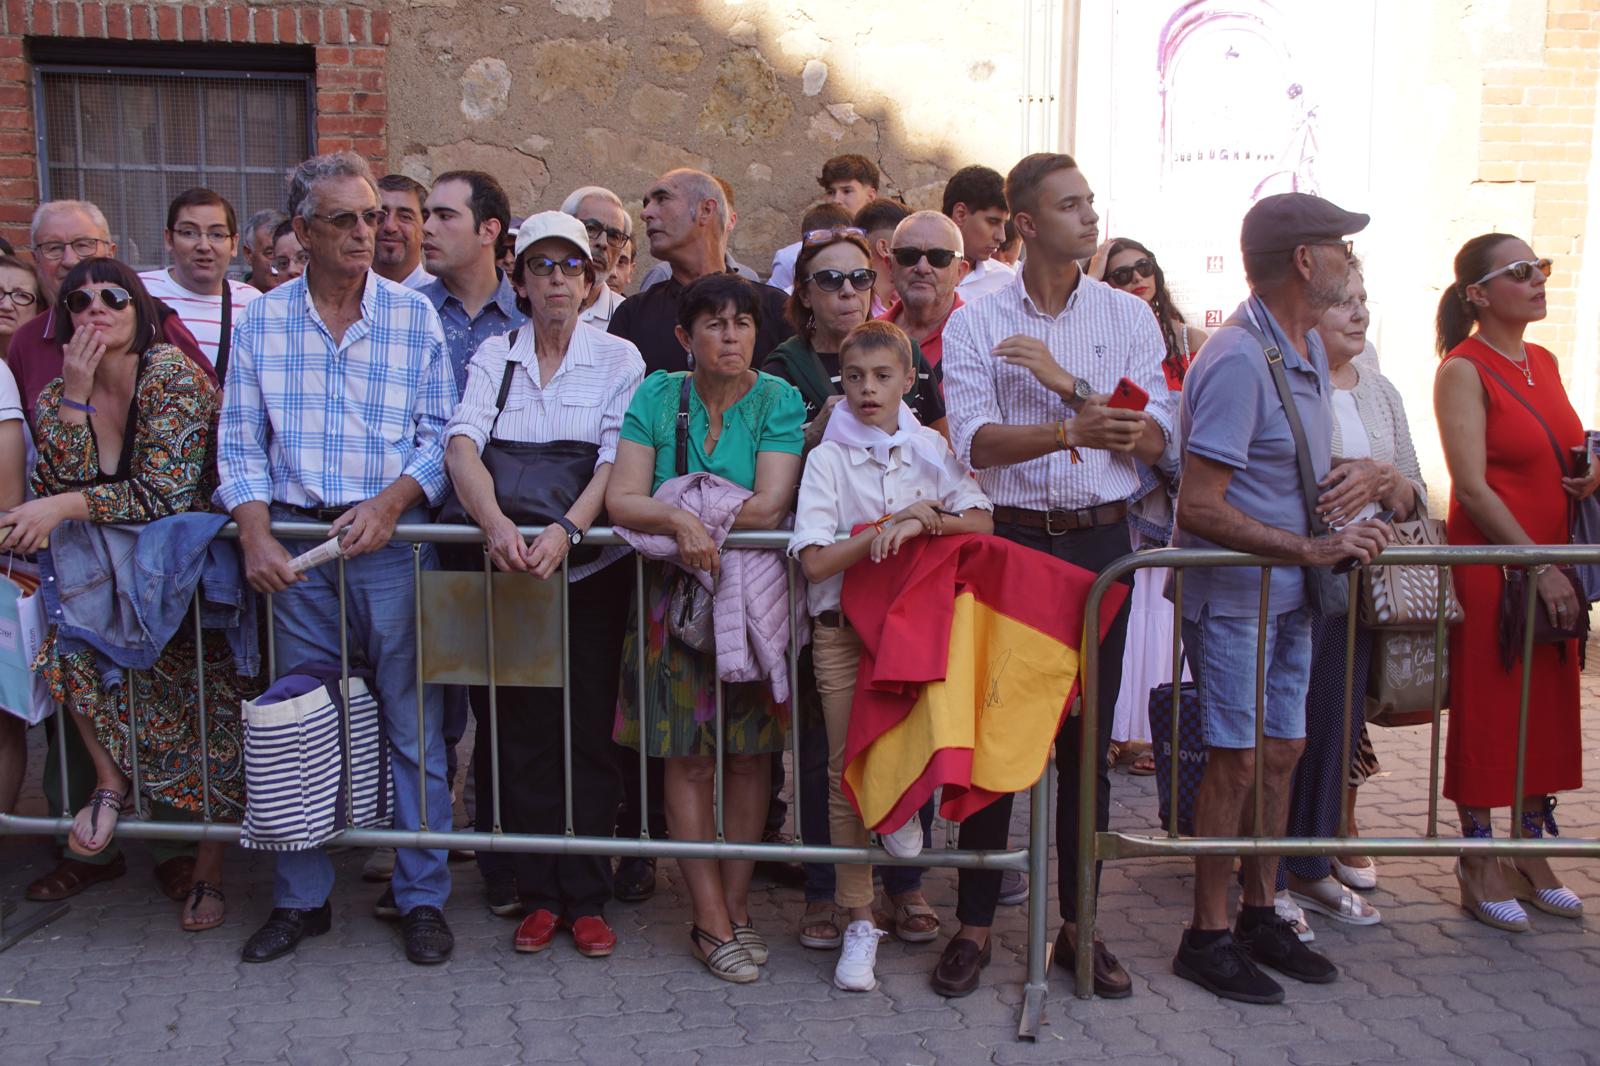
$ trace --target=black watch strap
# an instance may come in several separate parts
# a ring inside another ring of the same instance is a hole
[[[575,547],[581,543],[584,533],[576,524],[564,516],[559,516],[555,522],[566,531],[570,545]]]

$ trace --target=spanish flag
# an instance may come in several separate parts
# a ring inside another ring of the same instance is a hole
[[[846,571],[841,606],[864,644],[846,744],[843,787],[868,827],[886,833],[905,823],[941,785],[943,816],[960,821],[1005,794],[1030,788],[1044,771],[1055,736],[1078,691],[1079,652],[1085,632],[1084,604],[1095,573],[994,536],[919,537],[879,564],[863,562]],[[1097,633],[1103,637],[1127,595],[1126,587],[1116,583],[1103,596]]]

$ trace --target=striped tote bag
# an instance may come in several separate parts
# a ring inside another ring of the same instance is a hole
[[[315,848],[345,828],[386,828],[392,824],[394,784],[381,712],[362,675],[351,674],[346,700],[337,667],[304,666],[281,677],[255,701],[243,701],[246,806],[240,845],[261,850],[288,851]]]

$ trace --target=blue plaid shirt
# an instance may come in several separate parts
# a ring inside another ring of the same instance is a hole
[[[476,318],[470,318],[460,300],[451,295],[441,279],[435,279],[417,289],[435,308],[443,329],[447,348],[454,371],[457,395],[465,395],[467,368],[473,355],[485,340],[527,325],[527,318],[516,306],[516,293],[508,277],[498,269],[499,286],[493,296],[481,307]]]
[[[294,279],[250,303],[236,321],[219,431],[220,496],[229,511],[251,501],[306,507],[338,507],[370,499],[405,474],[418,481],[430,503],[439,502],[447,488],[441,433],[457,402],[455,382],[438,317],[426,297],[368,272],[361,303],[361,316],[336,344],[315,308],[303,279]]]

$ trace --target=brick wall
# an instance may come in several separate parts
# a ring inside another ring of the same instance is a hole
[[[1543,54],[1533,62],[1490,65],[1484,73],[1478,181],[1533,184],[1533,226],[1528,238],[1536,252],[1555,259],[1555,272],[1546,287],[1548,316],[1538,335],[1569,366],[1579,338],[1576,316],[1577,268],[1583,245],[1588,196],[1596,194],[1586,186],[1594,148],[1591,142],[1600,69],[1600,14],[1592,0],[1548,0]]]
[[[25,41],[29,36],[139,41],[315,46],[316,136],[319,151],[353,149],[382,166],[386,164],[386,54],[390,36],[389,14],[381,11],[288,4],[267,6],[227,3],[103,3],[96,0],[0,0],[0,191],[0,233],[19,245],[27,243],[27,225],[38,196],[32,77]]]

